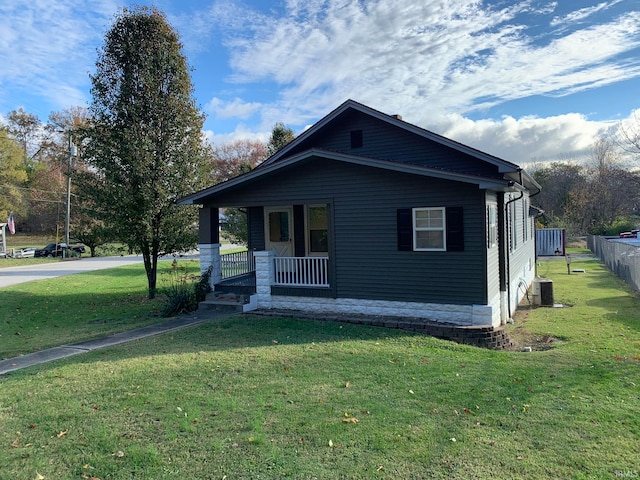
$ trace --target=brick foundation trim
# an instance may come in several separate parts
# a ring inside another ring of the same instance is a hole
[[[258,309],[247,313],[254,315],[294,318],[357,324],[405,330],[463,344],[492,349],[510,349],[514,347],[503,327],[483,326],[463,326],[438,322],[431,322],[418,318],[340,314],[317,314],[300,311],[272,309]]]

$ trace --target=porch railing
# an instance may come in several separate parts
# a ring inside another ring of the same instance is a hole
[[[328,274],[328,257],[275,257],[275,285],[286,286],[317,287],[329,287]]]
[[[255,271],[255,260],[252,251],[245,250],[245,251],[221,254],[220,256],[222,277],[224,279],[246,274]]]

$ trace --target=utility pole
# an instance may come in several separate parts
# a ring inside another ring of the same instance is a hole
[[[65,234],[65,242],[68,250],[70,244],[70,211],[71,189],[71,169],[72,157],[77,155],[76,147],[72,142],[72,135],[69,129],[68,136],[68,159],[67,180],[66,203],[66,211]]]

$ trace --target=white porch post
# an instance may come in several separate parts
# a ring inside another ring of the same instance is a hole
[[[274,282],[275,277],[274,268],[275,251],[254,251],[256,282],[256,291],[258,299],[258,308],[271,308],[272,300],[271,291],[271,287]]]
[[[221,262],[220,253],[220,244],[199,244],[198,246],[200,254],[200,268],[201,274],[204,274],[210,266],[213,266],[210,281],[212,289],[214,285],[222,280]]]

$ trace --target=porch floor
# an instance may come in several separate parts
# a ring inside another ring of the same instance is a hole
[[[251,272],[246,274],[240,275],[226,279],[224,279],[214,285],[214,291],[224,293],[232,293],[246,295],[250,295],[256,293],[256,279],[255,272]]]

